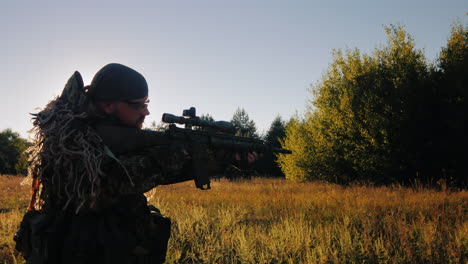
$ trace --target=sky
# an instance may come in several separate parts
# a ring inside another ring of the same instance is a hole
[[[30,113],[36,112],[61,92],[68,78],[76,71],[80,71],[86,85],[90,83],[94,74],[107,63],[120,63],[135,69],[144,75],[149,85],[151,115],[145,120],[148,125],[153,121],[159,122],[163,113],[182,114],[182,110],[192,106],[197,108],[197,114],[209,114],[217,120],[229,120],[239,107],[245,109],[251,119],[255,121],[259,132],[265,132],[278,114],[287,121],[294,114],[303,115],[311,98],[310,86],[318,83],[332,61],[332,50],[358,48],[361,52],[369,54],[376,48],[386,44],[385,26],[401,24],[414,39],[418,49],[423,49],[427,59],[434,60],[449,37],[451,25],[457,20],[468,26],[468,2],[464,0],[353,0],[331,0],[327,1],[309,0],[183,0],[163,1],[159,0],[135,1],[103,0],[99,1],[0,0],[0,31],[2,38],[0,42],[0,131],[9,128],[26,138],[32,126]]]

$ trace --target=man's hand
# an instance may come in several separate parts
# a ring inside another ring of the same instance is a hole
[[[246,156],[246,160],[248,164],[249,165],[250,165],[263,156],[263,154],[259,154],[256,152],[248,152]],[[241,162],[242,160],[242,155],[239,153],[235,153],[234,155],[234,159],[237,161]]]

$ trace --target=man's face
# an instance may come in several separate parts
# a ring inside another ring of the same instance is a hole
[[[120,101],[112,102],[104,111],[109,114],[116,116],[122,123],[124,125],[141,129],[143,125],[145,117],[150,114],[147,107],[149,102],[147,96],[142,98],[133,100],[125,101]]]

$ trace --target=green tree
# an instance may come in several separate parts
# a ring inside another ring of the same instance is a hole
[[[25,174],[27,167],[27,162],[25,162],[26,157],[24,155],[22,159],[20,159],[22,154],[26,149],[29,145],[27,141],[19,136],[18,132],[14,132],[10,129],[4,129],[0,134],[0,174]],[[20,160],[20,163],[17,161]]]
[[[15,168],[16,174],[23,175],[25,175],[25,177],[28,173],[28,168],[29,164],[28,160],[29,158],[27,153],[25,152],[27,151],[23,151],[18,158],[16,164],[15,163]]]
[[[285,135],[285,121],[278,115],[272,122],[269,129],[266,133],[263,139],[268,145],[279,147],[281,146],[279,140],[281,140]]]
[[[447,42],[447,46],[443,48],[437,62],[437,67],[433,73],[436,86],[437,97],[440,98],[438,106],[439,125],[435,131],[439,131],[438,136],[434,143],[436,147],[437,158],[438,162],[434,163],[438,168],[442,170],[444,178],[460,186],[466,186],[468,170],[466,164],[466,158],[468,154],[467,126],[468,122],[468,113],[466,112],[468,101],[468,26],[464,26],[459,22],[452,26],[450,37]]]
[[[201,120],[210,121],[210,122],[214,122],[215,120],[211,115],[207,113],[208,114],[202,114],[200,117]]]
[[[278,147],[281,147],[280,141],[285,137],[285,121],[278,115],[272,122],[269,129],[264,136],[263,139],[267,145]],[[277,162],[277,155],[268,152],[263,154],[263,156],[260,160],[256,162],[256,169],[258,173],[270,176],[284,176]]]
[[[255,122],[249,118],[249,116],[246,111],[242,108],[238,108],[234,114],[230,122],[234,125],[236,131],[235,135],[238,136],[246,137],[259,138],[256,127]]]
[[[203,114],[199,117],[201,121],[202,120],[205,121],[214,122],[215,120],[211,115],[207,113],[208,114]],[[207,131],[211,130],[209,128],[199,127],[195,127],[194,129],[198,130],[202,130],[203,132],[203,130]]]
[[[279,141],[283,147],[292,150],[292,154],[286,155],[278,155],[278,162],[281,169],[287,179],[292,181],[301,182],[311,179],[310,175],[312,175],[311,168],[313,168],[312,159],[313,152],[310,151],[311,141],[310,143],[311,135],[307,129],[312,127],[306,125],[306,121],[298,117],[294,117],[285,125],[285,138]]]
[[[280,164],[287,178],[298,180],[322,179],[342,183],[358,180],[377,182],[386,182],[407,179],[419,170],[422,150],[426,137],[422,134],[427,126],[426,95],[431,93],[428,88],[429,72],[427,64],[422,52],[415,49],[414,42],[401,26],[391,26],[386,28],[388,39],[386,47],[375,49],[372,55],[363,55],[356,49],[343,52],[339,50],[334,52],[334,59],[327,72],[313,90],[314,98],[303,120],[294,121],[286,130],[287,137],[283,142],[283,147],[293,150],[294,155],[280,157]]]
[[[169,124],[163,122],[159,122],[153,121],[150,123],[150,125],[148,129],[156,131],[163,131],[167,129],[169,125]]]

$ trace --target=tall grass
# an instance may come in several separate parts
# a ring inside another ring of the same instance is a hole
[[[402,187],[368,187],[364,186],[344,187],[322,183],[306,183],[298,184],[276,179],[255,179],[245,182],[214,181],[211,190],[203,191],[196,189],[191,182],[158,187],[147,194],[149,200],[173,220],[173,229],[166,263],[468,263],[468,192],[440,192],[420,188],[416,190]],[[16,258],[20,264],[21,258],[13,251],[11,238],[21,218],[23,207],[0,214],[0,262],[14,263]],[[15,196],[18,200],[23,193]]]
[[[16,231],[24,213],[25,213],[29,199],[30,187],[25,185],[20,184],[24,177],[8,175],[0,175],[0,263],[24,263],[24,261],[14,249],[13,235]]]
[[[150,200],[174,220],[173,236],[170,242],[169,263],[467,263],[468,249],[467,192],[448,193],[422,189],[416,190],[399,187],[370,187],[358,186],[345,188],[322,183],[309,183],[299,184],[270,179],[257,179],[247,182],[215,182],[211,191],[194,190],[191,183],[160,187],[152,191]]]

